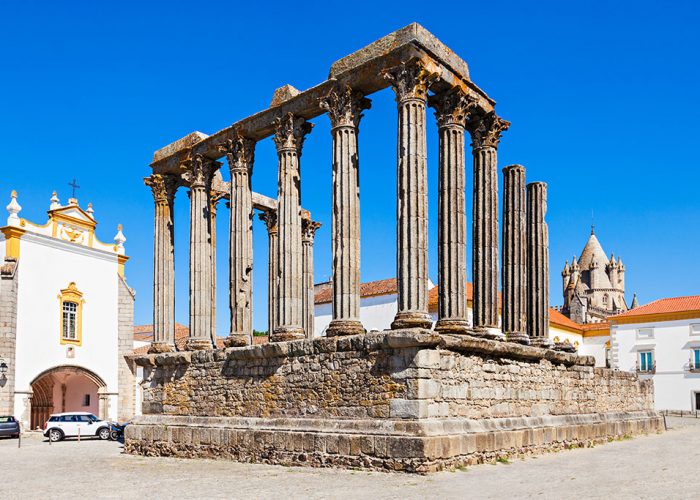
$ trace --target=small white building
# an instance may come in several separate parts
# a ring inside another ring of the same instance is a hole
[[[700,411],[700,296],[661,299],[609,318],[612,348],[611,357],[613,367],[623,371],[637,371],[641,378],[651,378],[654,382],[656,407],[660,410]]]
[[[125,420],[134,414],[135,383],[132,368],[125,356],[134,349],[133,330],[134,293],[126,284],[124,270],[127,259],[121,226],[117,230],[112,242],[101,242],[96,235],[97,222],[91,205],[83,210],[74,198],[62,206],[54,192],[48,212],[48,221],[40,225],[21,218],[17,195],[14,191],[7,209],[9,213],[6,225],[0,229],[0,357],[6,368],[0,376],[0,414],[14,414],[26,429],[41,427],[50,413],[65,411],[90,411],[102,418]]]

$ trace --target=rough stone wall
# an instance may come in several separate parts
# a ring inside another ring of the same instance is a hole
[[[8,366],[8,370],[4,377],[0,379],[0,415],[12,415],[14,411],[14,406],[16,354],[17,309],[18,275],[18,263],[13,260],[6,260],[0,263],[0,358],[4,359]]]
[[[118,276],[118,348],[118,383],[119,387],[118,406],[118,421],[127,421],[134,416],[135,408],[135,372],[136,368],[132,361],[125,358],[133,349],[134,342],[133,331],[134,292],[129,288],[123,278]]]
[[[144,393],[144,414],[202,416],[353,418],[411,418],[451,417],[484,418],[529,417],[653,410],[653,384],[637,379],[636,375],[593,368],[594,359],[500,342],[426,334],[379,334],[257,346],[240,349],[154,355],[136,361],[146,367],[147,384]]]

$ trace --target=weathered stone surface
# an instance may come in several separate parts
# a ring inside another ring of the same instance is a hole
[[[284,102],[298,95],[299,95],[300,91],[291,85],[288,84],[275,90],[273,97],[271,101],[270,107],[274,107],[279,105]]]
[[[547,207],[547,184],[540,182],[527,184],[527,224],[528,274],[527,329],[531,343],[545,347],[553,347],[548,337],[549,327],[549,265],[548,228],[545,218]]]

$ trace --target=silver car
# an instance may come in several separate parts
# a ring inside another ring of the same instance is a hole
[[[20,434],[20,428],[19,424],[16,419],[12,416],[0,416],[0,437],[4,437],[8,436],[11,437],[18,438]]]

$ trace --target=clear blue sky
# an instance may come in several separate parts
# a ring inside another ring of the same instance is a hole
[[[583,249],[594,212],[596,231],[606,251],[621,255],[627,267],[628,302],[636,290],[642,303],[662,297],[700,293],[700,268],[697,259],[700,242],[700,165],[698,159],[700,123],[700,29],[700,8],[698,2],[451,2],[447,3],[375,2],[338,7],[332,3],[138,2],[0,2],[2,17],[0,24],[0,201],[4,207],[12,189],[18,189],[25,218],[42,222],[54,188],[65,202],[69,195],[68,181],[78,178],[80,204],[93,201],[100,239],[111,239],[121,222],[128,240],[127,280],[137,291],[136,322],[151,322],[152,242],[152,196],[143,183],[153,151],[195,130],[211,133],[267,106],[275,89],[287,83],[303,90],[324,80],[332,62],[413,21],[420,22],[469,63],[472,79],[498,102],[497,112],[512,123],[499,148],[499,164],[524,163],[530,181],[548,181],[552,276],[552,304],[561,304],[560,271],[565,260]],[[390,90],[373,95],[373,109],[366,113],[360,133],[363,281],[394,276],[396,110]],[[317,282],[330,276],[331,140],[328,121],[320,117],[305,147],[302,163],[303,203],[324,226],[317,233],[315,272]],[[187,198],[183,190],[177,198],[177,320],[187,324]],[[255,221],[255,328],[266,329],[267,237],[261,222]],[[276,189],[276,156],[270,139],[258,145],[253,184],[255,190],[274,197]],[[437,137],[431,111],[429,121],[431,277],[436,280]],[[226,250],[224,237],[219,238],[219,335],[228,333]],[[227,233],[227,209],[220,206],[218,234]]]

